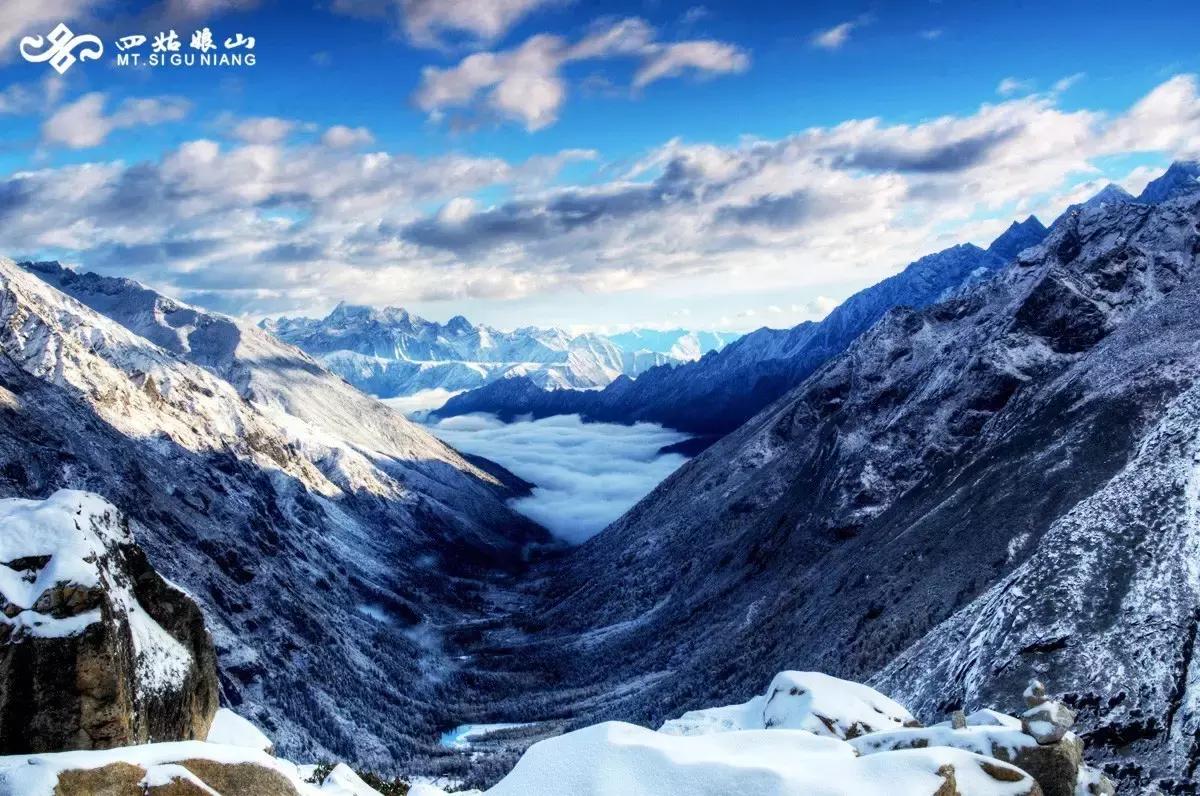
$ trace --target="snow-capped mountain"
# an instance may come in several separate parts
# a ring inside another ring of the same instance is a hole
[[[719,351],[742,335],[738,333],[722,332],[694,331],[683,329],[660,330],[636,328],[625,332],[606,335],[607,339],[625,353],[635,355],[655,354],[662,355],[672,362],[687,362],[697,360],[710,351]]]
[[[1193,652],[1200,613],[1200,518],[1200,190],[1162,203],[1106,202],[1074,210],[1056,223],[1049,237],[993,276],[924,309],[896,308],[787,395],[680,469],[612,526],[553,565],[555,577],[536,610],[538,638],[514,656],[539,669],[570,654],[567,680],[546,681],[543,709],[650,723],[733,694],[748,675],[766,677],[784,664],[868,680],[930,722],[955,709],[991,704],[1004,709],[1029,677],[1048,673],[1063,701],[1076,711],[1091,754],[1128,787],[1185,793],[1200,758],[1200,678]],[[581,702],[567,700],[571,693],[607,694]]]
[[[484,411],[506,418],[527,414],[540,417],[562,414],[580,414],[592,420],[619,422],[649,421],[707,436],[728,433],[800,382],[829,358],[839,353],[890,309],[902,305],[923,307],[970,280],[981,278],[1004,265],[1006,258],[967,243],[921,258],[895,275],[850,297],[820,322],[806,322],[788,330],[759,329],[692,363],[650,369],[635,380],[620,378],[601,391],[545,391],[528,379],[509,379],[452,398],[436,414],[446,416]],[[1006,251],[1009,240],[1033,241],[1037,237],[1040,224],[1034,218],[997,240]]]
[[[286,318],[264,321],[261,326],[282,340],[304,350],[359,389],[383,398],[408,396],[427,390],[462,391],[507,378],[522,377],[545,389],[605,387],[620,375],[635,376],[653,366],[698,358],[705,350],[722,346],[727,338],[713,334],[679,332],[670,346],[636,345],[636,332],[619,343],[597,334],[572,335],[562,330],[525,327],[507,333],[484,325],[474,326],[460,314],[444,324],[428,321],[399,308],[374,309],[369,307],[340,304],[324,319]]]
[[[487,578],[522,567],[531,545],[548,541],[544,531],[505,507],[507,474],[486,463],[474,464],[388,408],[353,389],[302,352],[251,326],[172,301],[129,281],[73,273],[54,264],[19,265],[0,261],[0,497],[44,497],[66,487],[96,493],[128,515],[134,533],[158,570],[187,590],[205,612],[217,647],[223,699],[270,728],[281,747],[314,759],[341,756],[382,770],[437,736],[436,692],[446,671],[457,665],[442,649],[439,627],[476,615]]]

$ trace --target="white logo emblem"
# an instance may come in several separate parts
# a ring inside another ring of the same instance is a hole
[[[103,53],[103,44],[97,36],[88,34],[76,36],[66,25],[60,22],[46,38],[38,35],[23,37],[20,43],[21,56],[27,61],[37,63],[49,61],[52,68],[62,75],[78,60],[92,60],[100,58]],[[84,47],[76,56],[72,51]]]

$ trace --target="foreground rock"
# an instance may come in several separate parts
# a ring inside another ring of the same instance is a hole
[[[698,735],[753,729],[796,728],[847,740],[855,753],[863,757],[900,751],[941,748],[956,749],[1015,766],[1035,780],[1045,796],[1068,796],[1116,792],[1107,778],[1083,765],[1084,744],[1073,731],[1074,713],[1060,703],[1049,698],[1042,682],[1031,681],[1023,696],[1028,708],[1019,718],[985,708],[969,714],[957,709],[948,721],[922,728],[904,707],[869,687],[816,672],[786,672],[776,675],[766,693],[743,704],[696,711],[665,723],[659,732],[671,734]]]
[[[126,519],[110,504],[90,493],[62,489],[46,500],[0,499],[0,753],[112,748],[137,743],[205,738],[217,706],[217,677],[213,647],[197,605],[153,571],[131,534]]]

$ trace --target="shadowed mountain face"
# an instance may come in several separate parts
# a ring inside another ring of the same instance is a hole
[[[590,420],[627,423],[646,420],[701,435],[718,435],[730,432],[799,383],[897,305],[924,307],[967,282],[979,279],[1006,264],[1008,250],[1023,248],[1046,232],[1033,217],[1022,225],[1016,225],[994,244],[1000,254],[970,245],[957,246],[915,261],[902,272],[851,297],[820,322],[805,323],[788,330],[761,329],[744,336],[721,351],[709,354],[693,364],[655,367],[633,380],[621,377],[601,391],[543,390],[526,379],[507,379],[453,398],[436,414],[446,416],[488,411],[506,419],[530,413],[536,418],[560,414],[579,414]]]
[[[1127,784],[1188,777],[1200,758],[1194,649],[1200,594],[1194,561],[1200,546],[1200,435],[1200,192],[1156,206],[1126,202],[1083,208],[1060,220],[1051,236],[991,279],[922,310],[896,309],[792,392],[686,465],[608,529],[555,564],[555,578],[517,649],[546,672],[540,708],[578,717],[619,716],[653,724],[680,710],[744,695],[746,684],[785,665],[868,679],[930,720],[957,706],[1006,705],[1031,674],[1044,675],[1080,713],[1092,752]],[[491,664],[498,681],[523,669],[498,657]]]
[[[482,470],[399,415],[346,385],[303,354],[257,329],[171,301],[128,281],[80,275],[44,263],[24,269],[0,260],[0,496],[44,497],[64,487],[97,492],[129,516],[136,536],[158,570],[185,587],[203,609],[217,645],[223,699],[268,729],[281,747],[304,759],[346,758],[383,770],[434,744],[445,720],[438,717],[440,683],[457,664],[442,646],[441,628],[474,617],[492,578],[522,569],[529,547],[549,540],[544,531],[505,507],[515,482],[491,466]]]

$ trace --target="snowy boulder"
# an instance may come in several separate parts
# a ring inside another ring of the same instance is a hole
[[[0,499],[0,752],[7,753],[107,748],[143,742],[205,738],[217,706],[217,681],[214,651],[199,610],[189,597],[157,575],[134,541],[125,518],[113,506],[94,494],[64,489],[44,500]]]
[[[698,735],[739,730],[796,729],[841,739],[848,739],[883,730],[920,725],[906,709],[868,686],[815,672],[786,671],[776,675],[766,693],[741,704],[686,712],[681,718],[665,721],[659,732],[674,735]]]
[[[956,749],[942,748],[898,751],[860,757],[847,742],[801,730],[751,730],[687,736],[670,735],[619,722],[607,722],[539,742],[528,749],[508,776],[488,791],[485,796],[687,796],[738,794],[742,796],[939,796],[994,796],[1041,795],[1033,778],[1013,766]]]
[[[1023,730],[1042,744],[1053,744],[1059,742],[1069,733],[1075,722],[1075,713],[1060,702],[1046,701],[1036,706],[1030,708],[1021,715]]]
[[[862,756],[905,749],[921,749],[935,747],[955,748],[1015,765],[1035,778],[1046,796],[1074,796],[1079,781],[1083,749],[1082,741],[1073,732],[1052,745],[1041,744],[1034,738],[1021,730],[1018,720],[1006,716],[1007,721],[995,724],[969,724],[961,729],[948,724],[925,728],[907,728],[870,734],[853,739],[850,743]]]

